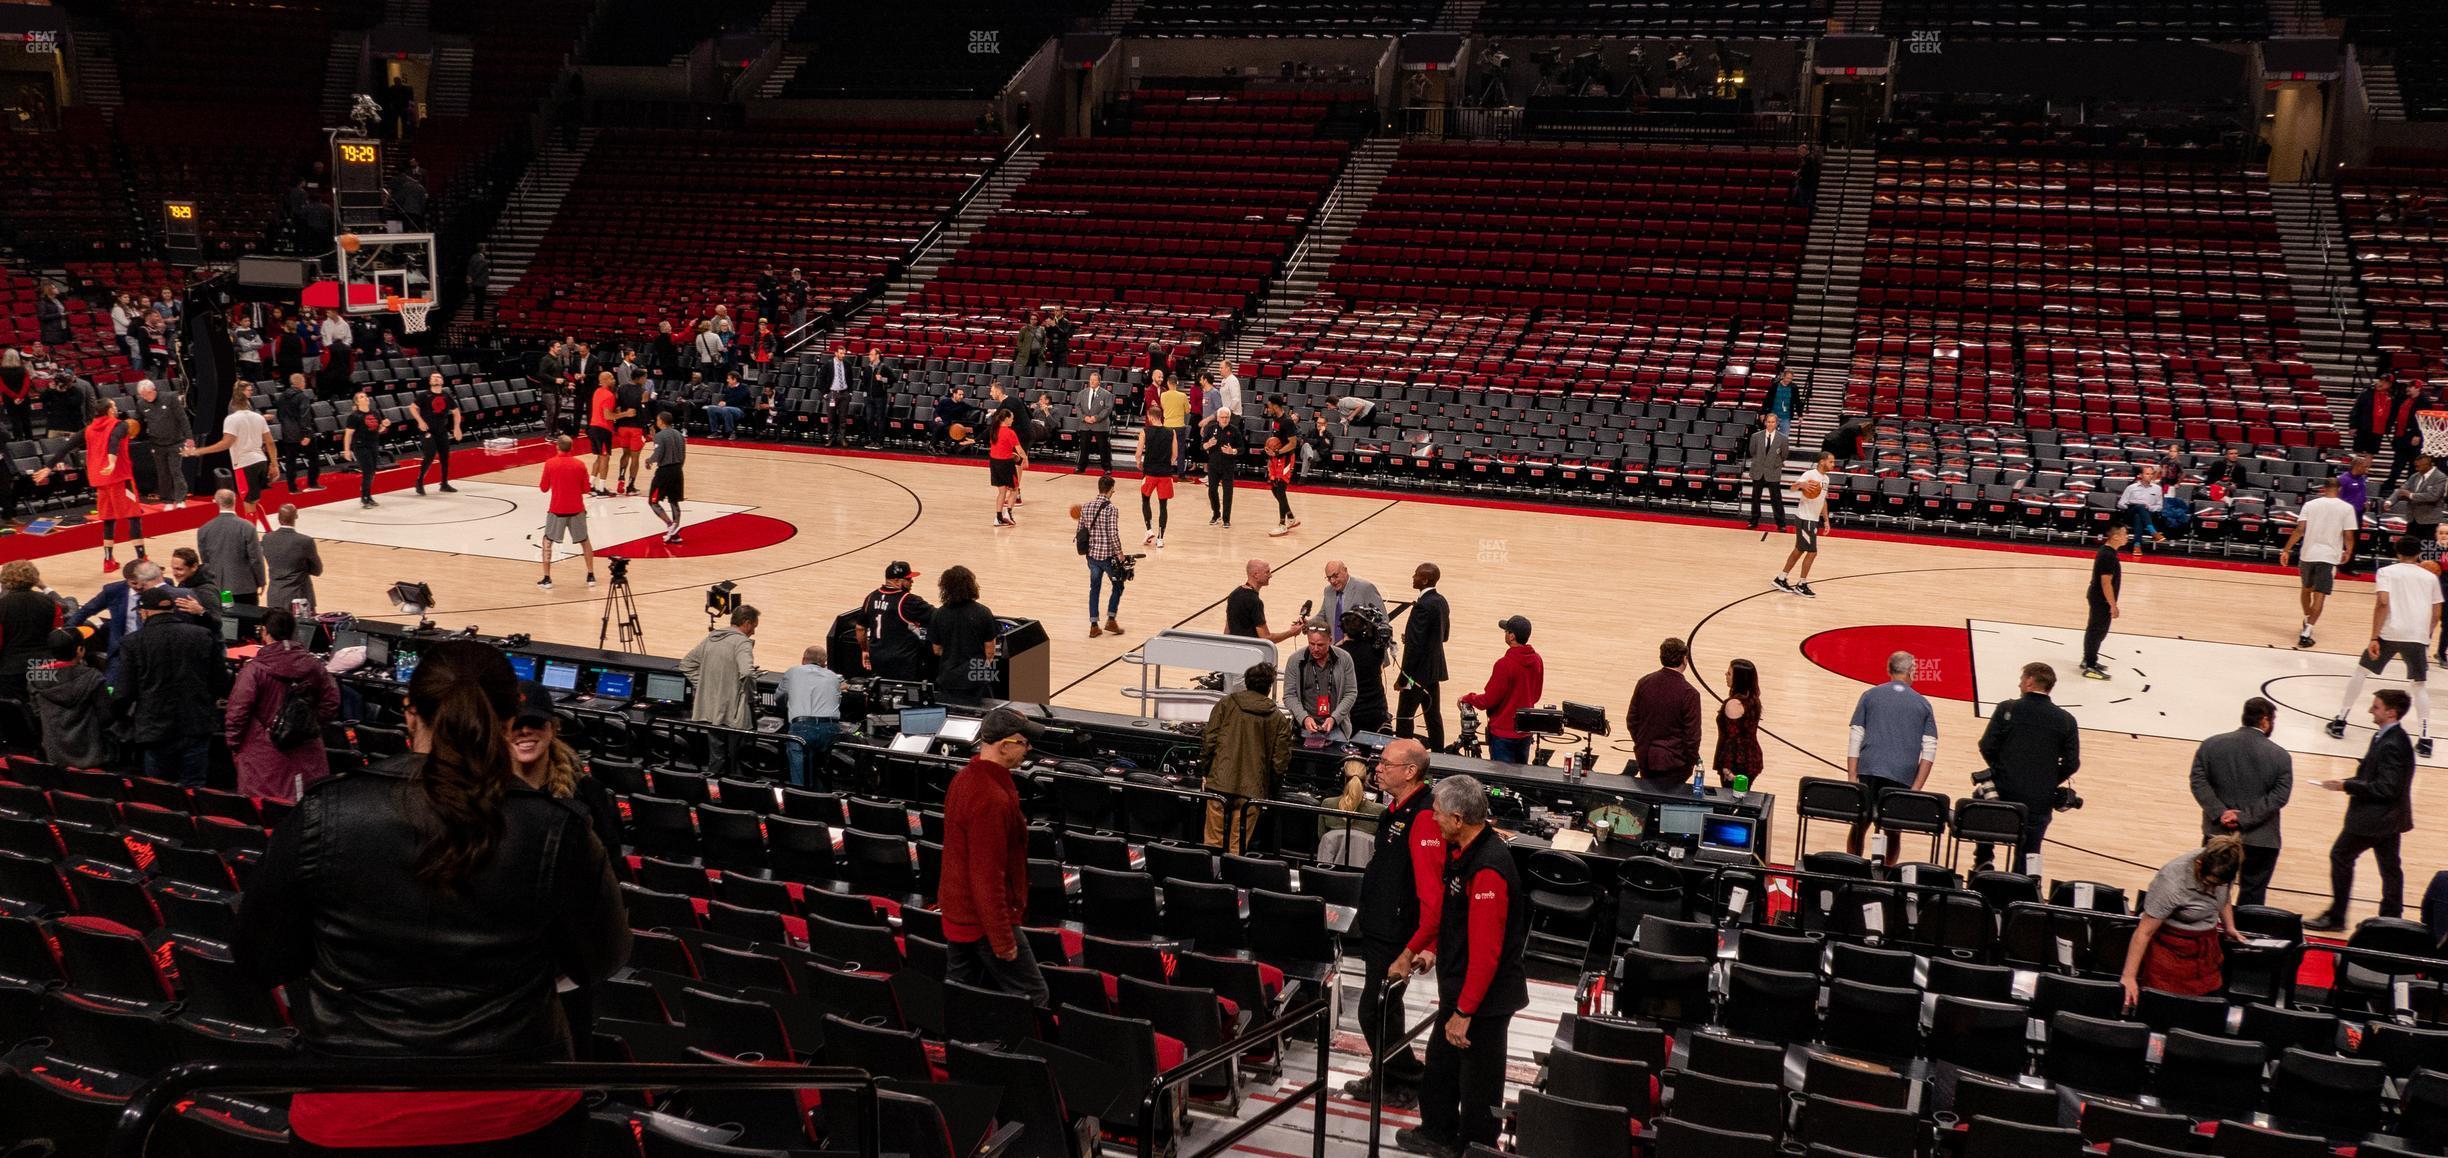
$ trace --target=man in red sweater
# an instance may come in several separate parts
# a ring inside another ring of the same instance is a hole
[[[1020,929],[1028,903],[1027,826],[1011,771],[1024,762],[1044,727],[1010,708],[998,708],[985,715],[977,736],[978,753],[955,777],[946,793],[943,861],[938,900],[948,946],[947,979],[980,988],[1027,995],[1040,1008],[1049,1006],[1049,988]]]
[[[552,590],[551,568],[555,542],[575,542],[580,546],[586,570],[586,583],[591,586],[597,582],[592,566],[592,553],[586,520],[586,509],[590,480],[586,464],[572,453],[572,440],[565,435],[554,440],[556,454],[545,463],[540,474],[539,489],[547,493],[547,517],[542,540],[542,575],[536,586],[547,592]]]
[[[1507,651],[1495,664],[1485,691],[1462,697],[1458,703],[1487,712],[1488,758],[1499,763],[1525,764],[1529,759],[1529,740],[1515,725],[1515,713],[1518,708],[1536,706],[1543,689],[1543,660],[1528,644],[1533,626],[1527,618],[1516,614],[1498,624],[1505,634]]]
[[[1440,778],[1432,789],[1434,817],[1447,848],[1442,909],[1433,949],[1412,954],[1413,968],[1435,970],[1440,1006],[1430,1037],[1419,1097],[1420,1126],[1396,1132],[1398,1148],[1436,1158],[1458,1158],[1471,1143],[1495,1145],[1506,1072],[1511,1017],[1528,1005],[1523,963],[1530,912],[1511,850],[1489,823],[1489,798],[1484,785],[1469,775]]]

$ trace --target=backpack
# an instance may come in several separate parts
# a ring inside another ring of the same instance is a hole
[[[276,677],[284,698],[267,726],[267,735],[276,748],[283,751],[293,750],[320,739],[321,725],[310,697],[303,694],[299,680]]]

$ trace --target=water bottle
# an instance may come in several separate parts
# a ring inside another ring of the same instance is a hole
[[[1706,794],[1705,779],[1705,770],[1695,767],[1691,782],[1691,795],[1696,799],[1704,798]]]

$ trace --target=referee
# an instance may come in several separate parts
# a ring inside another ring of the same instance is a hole
[[[886,567],[884,582],[865,599],[856,632],[864,664],[871,676],[909,682],[928,682],[934,659],[926,634],[935,609],[910,588],[918,573],[905,561],[893,561]]]
[[[1372,1057],[1372,1073],[1345,1084],[1344,1095],[1358,1101],[1380,1100],[1399,1109],[1415,1105],[1424,1066],[1406,1044],[1381,1064],[1374,1061],[1387,1047],[1379,1032],[1381,1019],[1389,1037],[1408,1028],[1402,990],[1417,953],[1430,949],[1438,938],[1445,845],[1430,809],[1429,752],[1415,740],[1399,739],[1382,750],[1374,770],[1375,784],[1390,803],[1377,822],[1373,854],[1364,872],[1357,915],[1363,963],[1359,1020]]]
[[[1442,879],[1444,893],[1434,948],[1413,955],[1413,968],[1435,968],[1440,1002],[1421,1083],[1419,1128],[1397,1131],[1396,1145],[1411,1152],[1453,1158],[1473,1143],[1495,1145],[1505,1077],[1510,1019],[1528,1003],[1523,962],[1530,913],[1511,851],[1489,825],[1488,791],[1473,776],[1459,775],[1440,780],[1433,788],[1434,817],[1448,852]]]
[[[662,541],[669,544],[680,544],[682,522],[681,505],[684,495],[684,465],[686,454],[685,432],[674,422],[674,412],[669,409],[658,409],[654,417],[655,429],[646,461],[653,467],[648,494],[648,508],[668,526]],[[667,518],[663,510],[666,505],[669,512]]]

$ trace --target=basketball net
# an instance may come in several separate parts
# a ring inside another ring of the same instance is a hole
[[[2416,413],[2415,417],[2421,431],[2423,452],[2435,457],[2448,456],[2448,410],[2424,410]]]
[[[436,304],[432,299],[406,299],[401,301],[398,307],[402,322],[403,332],[410,333],[426,332],[429,316]],[[2443,415],[2443,419],[2448,419],[2448,415]]]

